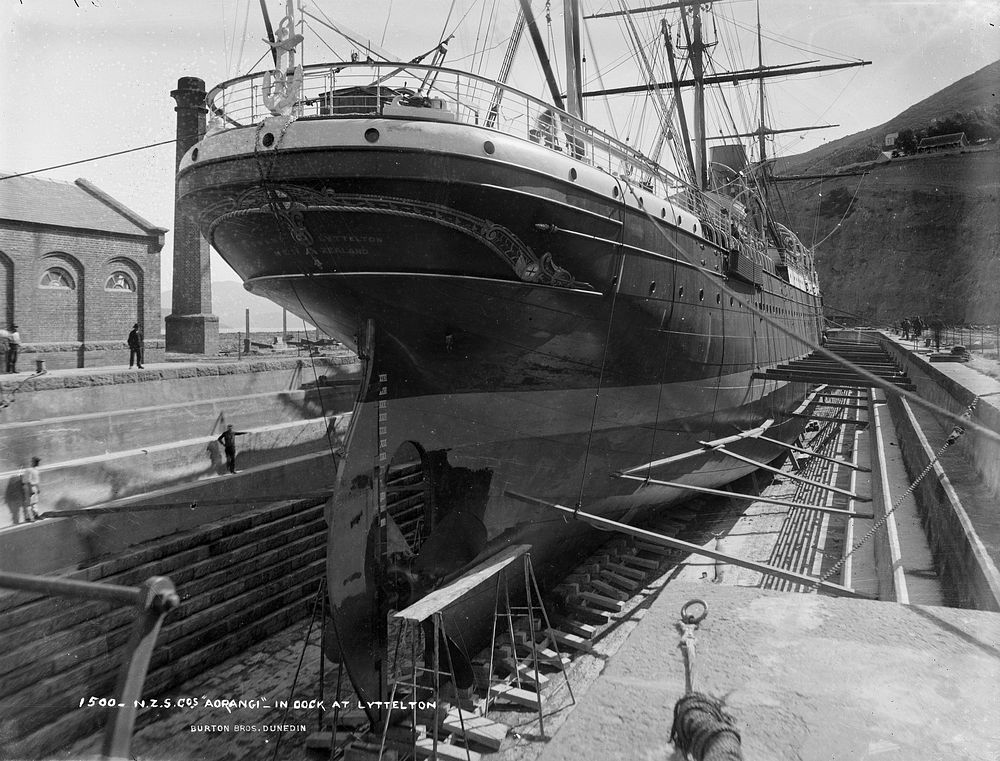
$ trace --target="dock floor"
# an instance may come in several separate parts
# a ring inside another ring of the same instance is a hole
[[[994,761],[1000,752],[1000,613],[777,593],[758,589],[674,582],[666,586],[596,682],[590,686],[539,757],[543,761],[654,759],[681,760],[670,741],[673,705],[684,694],[685,674],[677,627],[681,606],[693,597],[705,600],[710,611],[696,633],[695,689],[723,698],[741,733],[745,759],[815,761],[875,759],[882,761],[929,761],[949,758]]]

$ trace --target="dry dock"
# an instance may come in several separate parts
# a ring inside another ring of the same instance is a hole
[[[722,697],[740,732],[746,759],[995,759],[1000,757],[1000,575],[997,571],[1000,525],[995,513],[998,451],[992,439],[971,430],[943,449],[953,424],[920,407],[841,375],[817,384],[807,412],[815,424],[778,473],[762,472],[727,487],[730,495],[704,494],[645,528],[647,535],[613,535],[562,583],[543,592],[553,630],[537,632],[539,653],[559,649],[566,657],[571,696],[553,658],[535,673],[520,629],[498,645],[497,660],[514,664],[506,679],[495,675],[490,690],[510,697],[475,705],[477,729],[442,723],[438,758],[514,760],[682,758],[669,740],[673,706],[685,691],[685,662],[680,649],[680,607],[693,598],[705,600],[709,613],[697,629],[693,688]],[[139,759],[326,758],[345,749],[346,758],[369,761],[379,753],[354,716],[348,726],[330,710],[279,709],[280,701],[335,699],[338,671],[320,664],[317,627],[305,643],[306,618],[314,608],[321,530],[317,500],[258,505],[251,501],[237,518],[194,512],[159,539],[134,534],[132,547],[109,546],[99,560],[85,555],[77,578],[136,578],[150,568],[176,576],[183,605],[166,617],[148,681],[149,698],[268,698],[257,708],[178,707],[140,711],[132,751]],[[90,686],[107,691],[107,679],[88,682],[87,674],[114,658],[127,629],[120,613],[0,596],[0,639],[13,648],[0,662],[3,675],[1,758],[79,757],[100,748],[93,715],[71,706]],[[1000,431],[1000,384],[958,363],[936,364],[887,335],[859,335],[841,346],[879,368],[889,355],[894,382],[993,431]],[[80,515],[0,530],[0,570],[32,559],[25,536],[45,547],[63,531],[69,543],[79,533]],[[105,536],[143,524],[135,505],[165,497],[154,492],[95,509]],[[775,372],[793,375],[822,372],[822,362],[810,358]],[[288,598],[286,546],[295,547],[297,596]],[[187,486],[178,485],[178,502],[167,513],[189,514]],[[406,754],[409,730],[388,745]],[[810,580],[822,577],[832,585],[817,594]],[[46,702],[43,710],[21,704],[28,699]],[[429,755],[430,725],[420,755]]]

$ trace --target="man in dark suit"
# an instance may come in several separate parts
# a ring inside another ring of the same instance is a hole
[[[245,435],[246,432],[239,432],[234,430],[232,425],[228,425],[225,431],[218,437],[218,441],[223,444],[226,460],[227,468],[230,473],[236,473],[236,454],[235,437],[241,435]]]
[[[142,344],[143,346],[142,336],[138,323],[136,323],[129,334],[127,340],[130,351],[129,366],[131,370],[133,363],[137,364],[138,369],[143,369],[142,360]]]

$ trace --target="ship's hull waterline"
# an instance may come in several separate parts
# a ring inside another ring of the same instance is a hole
[[[820,296],[780,278],[771,266],[754,282],[725,276],[726,251],[706,238],[696,215],[623,180],[547,149],[467,125],[360,118],[290,122],[277,119],[205,139],[196,160],[186,156],[178,180],[180,202],[251,291],[264,295],[353,347],[367,360],[367,371],[330,509],[329,585],[338,631],[330,653],[351,663],[368,662],[379,636],[365,619],[386,602],[377,588],[387,575],[375,558],[389,555],[414,586],[396,584],[397,603],[508,543],[530,543],[534,565],[542,578],[573,560],[588,542],[585,528],[511,496],[518,494],[621,519],[635,519],[685,498],[685,491],[619,478],[620,472],[774,420],[768,436],[790,442],[801,431],[801,421],[787,416],[803,399],[805,386],[752,378],[754,372],[807,353],[809,347],[770,328],[747,304],[783,323],[810,342],[819,338]],[[656,469],[653,478],[718,488],[750,472],[752,466],[716,452]],[[762,463],[779,455],[781,448],[750,438],[735,444],[734,450]],[[382,677],[367,667],[350,673],[359,693],[377,695]],[[409,467],[415,478],[387,488],[387,479]],[[379,528],[378,515],[387,510],[389,527]]]

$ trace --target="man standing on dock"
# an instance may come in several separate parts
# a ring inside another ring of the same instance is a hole
[[[19,333],[17,325],[11,325],[9,330],[6,334],[8,344],[6,354],[6,373],[17,373],[16,365],[21,343],[21,339]]]
[[[235,437],[241,435],[245,435],[246,432],[240,432],[234,431],[232,425],[228,425],[226,429],[217,439],[223,445],[226,458],[226,462],[229,473],[236,473],[236,454]]]
[[[135,323],[126,340],[130,350],[129,365],[130,370],[134,361],[137,365],[138,369],[143,369],[142,360],[142,335],[139,328],[139,324]]]
[[[34,456],[31,461],[31,466],[27,468],[22,472],[21,477],[22,486],[24,493],[24,517],[26,522],[33,522],[40,519],[37,511],[40,489],[40,477],[38,469],[40,462],[40,458]]]

